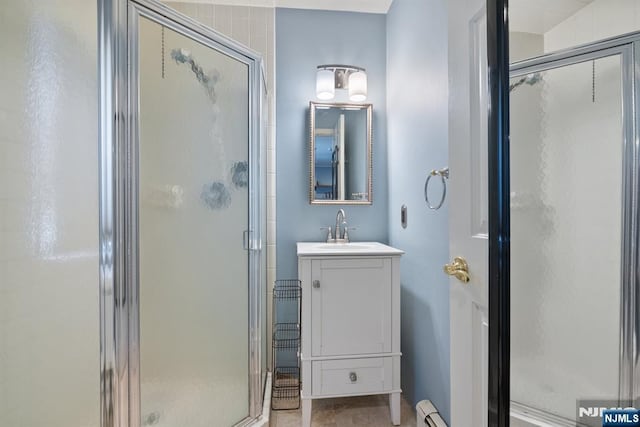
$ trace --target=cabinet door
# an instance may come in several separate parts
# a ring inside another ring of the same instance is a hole
[[[391,258],[357,258],[355,259],[328,259],[312,261],[312,286],[311,291],[312,313],[312,356],[350,355],[391,352],[391,318],[392,296]]]

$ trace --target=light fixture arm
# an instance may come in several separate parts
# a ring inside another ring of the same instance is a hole
[[[335,84],[335,89],[349,89],[349,76],[353,73],[360,71],[362,72],[366,72],[365,68],[354,66],[349,65],[330,64],[316,66],[318,70],[326,70],[334,72]]]

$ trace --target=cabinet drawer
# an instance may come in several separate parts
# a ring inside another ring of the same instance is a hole
[[[392,357],[382,357],[380,358],[371,358],[336,360],[316,361],[312,362],[312,394],[318,396],[341,395],[371,393],[388,391],[392,390]]]

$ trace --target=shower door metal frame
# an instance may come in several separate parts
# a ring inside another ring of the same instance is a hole
[[[621,79],[623,138],[622,193],[622,221],[620,317],[619,384],[619,399],[621,404],[640,404],[640,312],[640,215],[639,207],[640,189],[640,32],[609,39],[568,49],[531,59],[514,63],[510,67],[510,78],[558,68],[597,59],[619,55],[620,59]]]
[[[249,227],[247,240],[249,280],[248,325],[247,335],[249,358],[248,376],[249,396],[249,415],[238,426],[250,425],[261,413],[263,403],[261,327],[261,293],[264,289],[264,272],[261,267],[263,231],[261,218],[264,182],[262,171],[264,159],[260,151],[262,132],[261,126],[262,108],[261,95],[264,89],[264,67],[261,55],[155,0],[98,0],[100,111],[99,149],[100,157],[100,341],[101,427],[140,427],[139,346],[138,198],[138,91],[139,73],[137,59],[138,34],[137,30],[138,18],[144,17],[247,65],[249,73]]]
[[[508,10],[509,0],[486,0],[487,24],[487,61],[488,95],[487,118],[488,206],[488,297],[488,343],[487,418],[488,425],[492,427],[509,427],[510,407],[510,235],[509,124],[509,17]]]

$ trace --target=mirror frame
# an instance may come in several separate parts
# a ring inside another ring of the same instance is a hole
[[[322,103],[311,101],[309,105],[309,200],[311,205],[372,205],[373,201],[373,133],[372,127],[373,104],[326,103]],[[315,140],[315,113],[317,108],[344,108],[366,110],[367,116],[367,158],[368,166],[367,187],[368,195],[366,199],[362,200],[335,200],[315,199],[315,170],[314,166]]]

